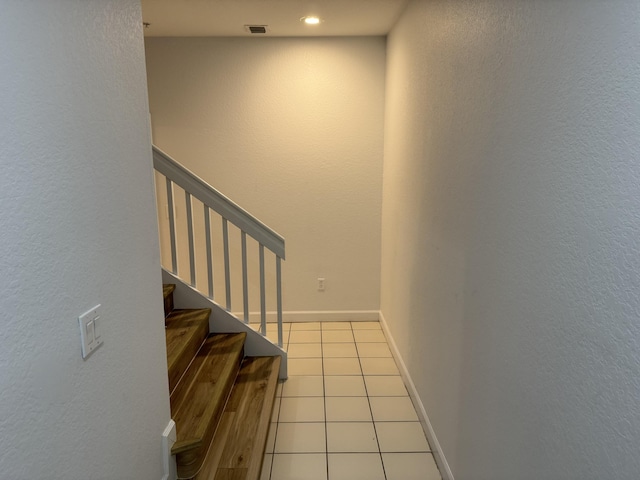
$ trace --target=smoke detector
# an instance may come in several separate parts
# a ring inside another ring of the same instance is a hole
[[[248,33],[253,34],[267,34],[269,31],[268,25],[245,25],[245,29]]]

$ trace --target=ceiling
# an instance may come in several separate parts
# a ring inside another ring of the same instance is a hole
[[[387,34],[405,7],[408,0],[209,0],[142,0],[143,21],[150,24],[145,30],[145,36],[260,36],[248,34],[244,25],[268,25],[267,36],[375,36]],[[313,26],[305,25],[300,18],[314,15],[320,17],[322,21],[319,25]]]

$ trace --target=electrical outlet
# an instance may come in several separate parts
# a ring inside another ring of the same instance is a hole
[[[318,278],[318,291],[325,291],[325,278]]]

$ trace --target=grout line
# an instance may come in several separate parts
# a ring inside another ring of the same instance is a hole
[[[353,344],[356,350],[357,357],[344,357],[345,358],[357,358],[360,369],[360,374],[352,374],[330,375],[333,376],[357,376],[361,378],[363,383],[371,417],[371,421],[361,421],[347,420],[333,423],[372,423],[376,437],[377,452],[338,452],[341,454],[357,454],[366,453],[371,454],[378,453],[381,463],[385,480],[387,475],[384,463],[383,454],[381,450],[376,424],[386,422],[376,422],[373,415],[371,400],[368,390],[367,384],[365,380],[366,376],[363,371],[362,358],[390,358],[388,357],[361,357],[359,348],[358,347],[359,343],[355,340],[355,333],[352,322],[349,322],[349,329],[333,330],[336,331],[350,331],[353,338]],[[324,337],[323,322],[320,322],[321,373],[323,393],[322,393],[324,413],[325,445],[325,455],[327,480],[332,480],[329,476],[328,421],[327,412],[327,404],[326,381],[328,377],[325,371],[325,358],[330,359],[343,357],[325,357],[324,345],[325,347]],[[280,405],[280,409],[278,413],[276,425],[276,437],[273,442],[277,441],[278,426],[282,423],[302,423],[300,422],[281,422],[282,404],[282,399],[287,398],[304,398],[302,397],[287,397],[281,396]],[[268,477],[272,480],[278,480],[272,478],[274,461],[276,455],[274,442],[274,451],[272,457],[271,469]],[[383,452],[388,454],[411,453],[431,453],[427,451],[404,451],[400,452]],[[362,343],[383,343],[391,349],[387,338],[382,342],[359,342]],[[394,423],[416,423],[416,420],[411,421],[408,420],[404,421],[388,421]],[[291,452],[287,455],[298,455],[305,454],[305,452]],[[292,330],[290,327],[287,339],[287,346],[289,346],[289,341]],[[355,396],[335,397],[336,398],[364,398]],[[404,385],[404,380],[400,372],[392,375],[394,377],[400,375]],[[391,376],[385,374],[374,374],[371,376]],[[348,344],[352,342],[327,342],[330,343],[337,343]],[[320,396],[304,397],[307,398],[320,398]],[[319,422],[301,422],[304,423],[321,423]],[[318,358],[316,357],[299,357],[302,358]],[[312,452],[317,454],[321,454],[324,452]],[[396,363],[392,355],[393,362]]]
[[[284,389],[284,383],[283,381],[280,399],[278,403],[278,412],[276,418],[275,425],[274,439],[272,456],[269,471],[268,479],[271,480],[276,452],[276,446],[278,431],[280,423],[280,417],[282,405],[282,400],[284,397],[282,396]],[[282,348],[286,351],[288,351],[289,342],[289,338],[291,331],[291,325],[285,334],[283,330],[283,346]],[[286,342],[284,341],[286,336]]]
[[[326,389],[324,365],[324,347],[323,336],[322,323],[320,323],[320,345],[321,351],[322,373],[323,398],[324,414],[325,445],[325,454],[326,472],[326,476],[327,480],[330,480],[329,475],[328,441],[327,414],[326,393]]]
[[[361,360],[360,353],[357,341],[356,344],[356,351],[358,355],[358,359],[362,373],[364,386],[367,400],[369,407],[373,427],[376,438],[376,443],[378,447],[378,454],[380,458],[381,463],[385,480],[387,479],[386,468],[385,470],[384,461],[382,454],[376,426],[376,422],[374,417],[369,394],[366,382],[364,376],[364,372]],[[354,335],[354,341],[355,339],[355,333]]]

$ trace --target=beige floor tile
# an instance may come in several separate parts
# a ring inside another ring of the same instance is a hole
[[[372,422],[364,422],[352,423],[344,422],[332,423],[330,422],[326,424],[327,434],[327,444],[328,452],[379,452],[377,440],[374,427]]]
[[[291,323],[291,332],[302,331],[319,331],[321,328],[320,322],[298,322],[294,323]]]
[[[320,397],[324,395],[323,380],[323,376],[289,376],[289,378],[284,382],[282,390],[282,397]]]
[[[278,343],[278,337],[277,324],[273,324],[269,323],[266,328],[266,337],[272,342],[276,344]],[[283,343],[285,346],[288,341],[289,334],[289,330],[283,326]],[[258,322],[249,325],[250,328],[257,332],[260,332],[261,324]]]
[[[289,338],[289,345],[297,343],[321,343],[321,331],[291,331]]]
[[[359,343],[386,343],[386,338],[381,330],[354,330],[353,334],[356,342]]]
[[[293,358],[288,360],[288,375],[291,376],[303,375],[307,376],[312,375],[323,375],[322,358]]]
[[[272,422],[268,438],[261,480],[415,480],[441,480],[424,433],[378,322],[315,322],[284,325],[285,341],[289,339],[289,380],[278,385]],[[268,324],[268,333],[275,334],[275,324]]]
[[[320,397],[283,397],[281,401],[279,420],[280,424],[287,422],[323,422],[325,419],[324,404],[324,398]]]
[[[420,423],[418,422],[375,422],[375,427],[381,452],[428,452],[430,449]]]
[[[399,371],[396,366],[395,361],[391,358],[360,358],[362,369],[364,375],[399,375]]]
[[[401,377],[388,375],[389,376],[365,376],[364,379],[366,385],[367,393],[370,397],[379,396],[409,396]]]
[[[278,327],[276,322],[271,322],[266,325],[267,332],[274,331],[272,332],[277,332]],[[283,322],[282,327],[283,332],[289,332],[291,328],[291,323],[284,323]],[[259,327],[260,326],[260,322],[255,324]],[[252,326],[253,328],[253,323]]]
[[[281,423],[278,427],[274,453],[320,453],[326,451],[325,427],[325,423]]]
[[[353,342],[349,343],[322,343],[322,356],[326,358],[353,358],[358,357],[358,352],[354,343]]]
[[[322,322],[321,324],[321,328],[323,331],[326,330],[351,330],[351,323],[349,322]]]
[[[322,357],[322,345],[319,343],[298,343],[289,345],[287,351],[289,359],[298,358],[318,358]]]
[[[431,453],[383,453],[382,455],[386,476],[386,480],[441,480],[441,476]]]
[[[375,422],[392,421],[400,422],[403,421],[419,421],[413,404],[408,396],[404,397],[370,397],[371,411]]]
[[[271,333],[266,336],[273,344],[278,345],[278,338],[276,333]],[[283,339],[282,348],[286,350],[287,350],[288,344],[288,333],[287,333],[283,335]]]
[[[380,453],[348,453],[346,454],[328,454],[328,460],[329,478],[332,480],[385,480],[385,474],[382,465]]]
[[[273,458],[273,454],[265,454],[263,462],[263,464],[261,472],[260,480],[270,480],[272,462]]]
[[[389,348],[386,343],[357,343],[357,350],[359,357],[386,357],[391,358],[392,356],[391,352]]]
[[[325,388],[325,395],[329,397],[367,397],[366,392],[362,376],[325,376],[324,380]]]
[[[273,480],[327,480],[327,471],[326,454],[277,454],[273,456],[273,460],[271,478]]]
[[[322,332],[322,343],[345,343],[354,342],[354,337],[353,333],[349,330],[326,330]]]
[[[371,422],[372,420],[368,401],[366,397],[325,397],[325,404],[327,422]]]
[[[360,366],[360,362],[358,358],[323,358],[324,376],[339,375],[361,375],[362,371]]]
[[[357,330],[381,330],[381,326],[379,322],[373,322],[367,321],[369,322],[351,322],[351,326],[354,331]]]

